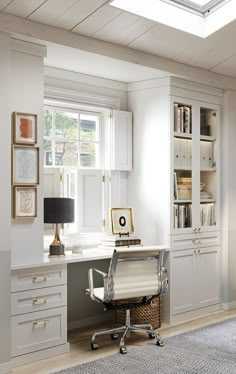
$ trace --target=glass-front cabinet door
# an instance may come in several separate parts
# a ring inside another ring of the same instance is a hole
[[[217,105],[209,105],[203,104],[197,101],[174,97],[172,100],[172,130],[171,134],[173,141],[172,153],[173,163],[173,192],[172,200],[173,204],[172,226],[175,233],[199,231],[216,229],[217,221],[217,156],[217,132],[219,112]]]

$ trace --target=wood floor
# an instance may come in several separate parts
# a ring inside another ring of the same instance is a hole
[[[101,337],[98,341],[99,345],[99,349],[95,351],[91,351],[90,346],[90,340],[91,334],[97,330],[101,330],[101,328],[110,328],[110,326],[100,326],[102,325],[91,328],[86,328],[75,330],[69,333],[69,338],[71,345],[71,349],[69,353],[61,355],[48,359],[15,368],[13,372],[15,374],[48,374],[69,367],[73,366],[118,352],[119,350],[118,345],[118,341],[112,341],[109,336],[107,337]],[[236,316],[236,309],[229,311],[223,311],[198,319],[185,323],[169,327],[170,326],[164,326],[159,330],[163,338],[201,327]],[[127,340],[127,345],[128,349],[136,346],[145,344],[147,342],[147,338],[141,334],[132,334]]]

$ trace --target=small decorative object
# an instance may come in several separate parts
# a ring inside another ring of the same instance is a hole
[[[15,144],[19,144],[34,145],[37,143],[37,116],[36,114],[24,113],[14,112],[13,115],[13,140]]]
[[[83,254],[83,249],[82,245],[78,244],[74,244],[72,247],[72,253],[75,254]]]
[[[112,233],[115,234],[124,235],[128,235],[134,232],[133,219],[132,212],[132,208],[112,208],[111,211],[111,223]]]
[[[19,186],[20,187],[14,187],[14,218],[33,218],[37,217],[37,188],[33,186],[29,187],[28,186],[23,187]]]
[[[65,256],[64,249],[65,245],[61,242],[59,232],[59,224],[70,223],[74,221],[74,199],[68,198],[57,198],[51,197],[53,198],[44,198],[44,223],[52,223],[56,224],[55,235],[54,239],[49,248],[49,257],[57,256]]]
[[[26,185],[39,184],[39,148],[37,147],[21,146],[17,145],[13,145],[12,152],[12,181],[13,185]]]

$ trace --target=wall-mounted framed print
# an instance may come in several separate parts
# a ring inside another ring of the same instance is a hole
[[[130,234],[134,232],[133,219],[132,212],[132,208],[111,208],[111,223],[112,233],[114,234],[118,234],[122,235],[126,234]]]
[[[13,211],[13,217],[17,219],[24,218],[33,218],[37,217],[37,187],[35,186],[16,186],[18,187],[14,187],[14,197],[13,202],[14,200]]]
[[[35,114],[26,113],[14,112],[13,115],[13,140],[14,144],[36,145],[37,141],[37,115]]]
[[[34,147],[19,145],[12,145],[12,185],[32,185],[39,184],[39,147]]]

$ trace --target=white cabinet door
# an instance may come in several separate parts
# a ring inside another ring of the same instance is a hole
[[[171,304],[172,316],[180,313],[187,312],[193,310],[196,306],[195,286],[196,282],[195,278],[196,276],[196,268],[194,249],[188,249],[190,250],[174,251],[172,253],[172,260],[170,278],[170,282]]]
[[[220,303],[220,256],[219,245],[214,247],[202,248],[198,250],[197,257],[197,283],[196,287],[197,287],[196,295],[198,296],[198,301],[199,307],[204,307]]]
[[[126,111],[114,110],[112,111],[111,128],[111,170],[132,170],[132,113]]]

